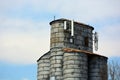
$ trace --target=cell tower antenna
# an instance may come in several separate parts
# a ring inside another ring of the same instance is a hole
[[[74,20],[71,20],[71,36],[74,36]]]
[[[54,21],[56,17],[57,16],[54,16]]]
[[[96,31],[94,34],[94,46],[96,52],[98,49],[98,33]]]

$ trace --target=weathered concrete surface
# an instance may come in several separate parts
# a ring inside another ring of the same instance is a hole
[[[94,28],[88,25],[82,23],[76,22],[72,23],[74,27],[71,28],[71,20],[63,19],[60,19],[50,22],[51,28],[50,48],[50,51],[39,58],[37,62],[38,63],[38,67],[37,80],[50,80],[51,77],[55,77],[56,80],[107,80],[107,57],[99,55],[91,54],[86,54],[86,52],[94,53],[93,52],[93,32],[92,32]],[[70,48],[77,49],[77,50],[78,52],[67,52],[62,49],[65,48]],[[84,50],[84,52],[83,52],[78,51],[78,50]],[[70,32],[73,31],[75,32]],[[73,36],[70,35],[72,34]],[[71,30],[72,29],[74,30]]]

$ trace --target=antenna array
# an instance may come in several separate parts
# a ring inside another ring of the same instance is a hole
[[[98,33],[96,31],[94,34],[94,38],[93,36],[94,40],[94,47],[97,52],[98,48]]]

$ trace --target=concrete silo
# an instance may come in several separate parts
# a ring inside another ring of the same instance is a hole
[[[40,80],[107,80],[107,57],[93,53],[93,32],[94,28],[91,26],[78,22],[71,20],[65,19],[61,18],[63,19],[58,19],[50,22],[51,28],[51,32],[50,47],[50,51],[44,55],[40,57],[37,61],[38,65],[38,70],[37,79]],[[103,71],[104,69],[104,73]],[[102,75],[103,74],[105,75]]]

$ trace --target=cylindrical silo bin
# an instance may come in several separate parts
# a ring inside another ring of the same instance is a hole
[[[63,68],[62,70],[63,64],[62,66],[63,60],[62,62],[63,58],[63,52],[61,48],[60,47],[56,47],[56,48],[51,49],[50,60],[50,77],[55,77],[56,80],[63,80],[63,76],[62,78],[63,74]]]
[[[88,80],[88,73],[87,75],[88,71],[88,66],[87,68],[88,64],[87,59],[87,55],[83,53],[71,52],[72,53],[68,52],[70,53],[64,53],[63,60],[63,77],[64,79],[62,80]]]
[[[64,47],[64,38],[65,34],[64,36],[64,30],[62,24],[63,26],[63,22],[55,22],[57,23],[52,23],[51,26],[51,35],[50,44],[50,48],[59,47]]]
[[[89,72],[88,70],[89,77],[88,75],[89,79],[90,80],[108,80],[107,77],[108,77],[107,74],[107,57],[96,55],[97,56],[92,55],[91,57],[90,55],[88,61],[89,59],[89,64],[88,68],[89,66]]]
[[[50,68],[50,62],[49,57],[50,53],[49,52],[45,54],[37,61],[38,65],[37,79],[38,80],[48,80],[49,78],[49,76],[50,72],[49,74]]]

